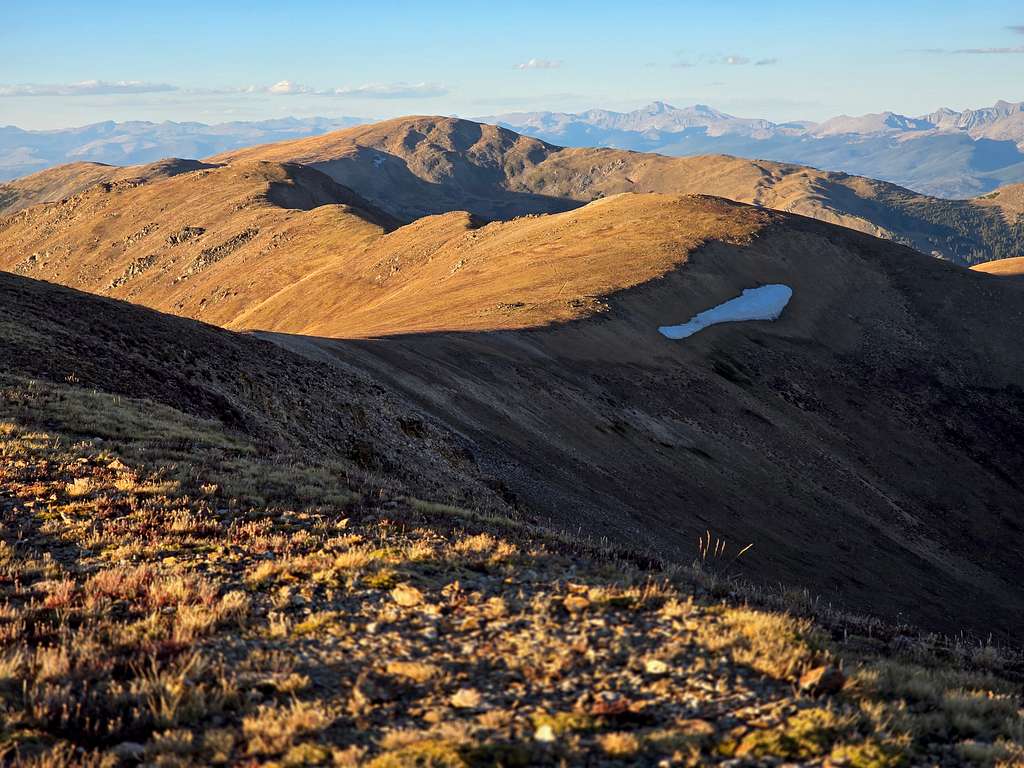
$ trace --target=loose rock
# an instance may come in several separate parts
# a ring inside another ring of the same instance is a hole
[[[800,690],[812,696],[834,695],[844,688],[846,677],[841,670],[831,665],[827,665],[814,668],[803,674],[800,679],[799,684]]]

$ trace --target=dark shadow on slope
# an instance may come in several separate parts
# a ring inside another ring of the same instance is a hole
[[[401,157],[376,149],[360,147],[355,154],[327,162],[309,164],[343,185],[356,190],[376,206],[399,218],[410,220],[424,216],[464,210],[489,220],[504,220],[524,215],[565,212],[582,206],[584,202],[504,188],[500,180],[505,177],[499,169],[490,170],[475,166],[453,153],[448,160],[460,163],[462,173],[447,171],[449,178],[445,183],[428,181],[415,173]]]
[[[384,482],[430,499],[502,511],[507,505],[468,459],[463,441],[399,400],[358,369],[316,364],[266,341],[123,302],[0,272],[0,354],[4,378],[37,379],[158,403],[188,415],[219,422],[227,431],[244,433],[262,453],[288,461],[307,460],[314,464],[335,463],[357,475],[371,473]],[[410,438],[407,425],[415,424],[418,437]]]
[[[17,558],[23,557],[29,552],[34,558],[46,553],[62,565],[73,570],[85,558],[82,549],[74,542],[43,531],[43,521],[40,516],[46,512],[47,500],[14,493],[7,484],[0,484],[0,540],[7,545]]]
[[[802,584],[839,604],[944,630],[1010,637],[1024,625],[1024,597],[1017,588],[1024,529],[1017,510],[1024,508],[1024,354],[1005,324],[1006,314],[1024,307],[1024,285],[1003,283],[881,241],[802,219],[759,237],[756,258],[749,248],[713,244],[695,253],[687,266],[657,281],[613,295],[606,314],[547,328],[471,333],[428,333],[349,341],[260,334],[316,359],[362,368],[471,441],[475,464],[510,488],[537,521],[566,531],[654,548],[672,561],[692,561],[697,535],[709,528],[735,545],[756,544],[745,571],[759,581]],[[780,322],[722,325],[680,343],[662,339],[655,329],[734,296],[744,287],[770,282],[792,283],[795,297]],[[834,271],[838,259],[854,265],[840,275]]]
[[[1024,308],[1024,284],[966,271],[883,241],[799,217],[785,217],[785,225],[767,229],[749,246],[707,245],[665,278],[610,296],[608,313],[552,327],[505,332],[431,333],[355,341],[263,334],[318,363],[312,369],[274,346],[189,321],[0,274],[0,329],[19,328],[25,339],[0,338],[0,352],[26,372],[59,377],[71,372],[106,389],[128,386],[188,410],[208,389],[190,390],[197,375],[215,376],[208,407],[217,412],[220,395],[245,424],[327,453],[331,441],[370,429],[379,413],[408,402],[456,437],[446,465],[424,463],[414,437],[403,429],[394,466],[411,459],[410,471],[436,473],[439,484],[476,478],[525,505],[539,522],[576,534],[654,548],[672,560],[690,562],[698,533],[710,528],[737,546],[753,542],[757,555],[744,562],[751,576],[766,582],[799,584],[859,610],[909,618],[930,628],[1010,637],[1024,625],[1018,554],[1024,542],[1017,510],[1024,508],[1024,352],[1009,319]],[[780,322],[715,326],[682,343],[662,339],[655,330],[734,296],[743,288],[770,282],[790,283],[795,296]]]

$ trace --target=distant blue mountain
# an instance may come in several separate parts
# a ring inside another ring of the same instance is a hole
[[[503,114],[478,118],[562,146],[605,146],[671,155],[726,154],[813,166],[893,182],[917,191],[939,197],[974,197],[1006,184],[1024,181],[1024,103],[999,102],[992,107],[959,112],[945,108],[917,118],[886,112],[855,117],[841,116],[819,123],[805,121],[776,124],[762,119],[737,118],[704,105],[679,108],[658,101],[635,111],[622,113],[596,109],[581,113],[535,112]]]
[[[286,118],[249,122],[230,122],[212,125],[195,122],[102,122],[74,128],[42,131],[29,131],[12,126],[0,127],[0,181],[26,175],[52,166],[70,162],[87,161],[121,165],[148,163],[166,157],[200,158],[221,152],[255,144],[321,134],[370,121],[357,117],[321,118]]]
[[[841,116],[819,123],[804,121],[777,123],[762,119],[734,117],[704,104],[678,108],[659,101],[628,113],[597,109],[579,113],[541,112],[511,113],[478,118],[562,146],[602,146],[672,155],[725,154],[806,165],[889,181],[936,197],[963,198],[984,194],[1006,184],[1024,182],[1024,103],[999,102],[983,109],[958,111],[944,108],[924,116],[912,117],[886,112],[853,117]],[[200,158],[253,144],[317,135],[367,122],[360,117],[280,119],[210,125],[194,122],[102,122],[80,127],[46,131],[27,131],[12,126],[0,127],[0,182],[70,161],[90,161],[121,165],[148,163],[166,157]]]

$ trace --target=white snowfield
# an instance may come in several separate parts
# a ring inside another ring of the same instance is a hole
[[[681,339],[686,338],[712,325],[722,323],[755,320],[777,320],[791,298],[793,291],[789,286],[782,284],[770,284],[754,288],[744,289],[741,295],[696,315],[686,323],[672,326],[664,326],[657,328],[661,334],[670,339]]]

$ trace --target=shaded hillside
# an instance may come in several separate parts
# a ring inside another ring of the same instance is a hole
[[[710,555],[693,567],[658,571],[610,548],[597,548],[469,509],[422,502],[349,475],[339,484],[336,466],[264,458],[244,436],[168,408],[70,383],[26,382],[0,375],[0,524],[4,604],[0,759],[11,765],[330,765],[375,768],[426,765],[478,768],[500,765],[698,766],[785,759],[853,766],[1010,765],[1024,756],[1020,712],[1020,656],[997,646],[964,644],[820,607],[796,593],[734,592],[724,578],[726,559]],[[146,342],[128,348],[144,357]]]
[[[993,644],[939,637],[838,609],[791,585],[763,591],[731,577],[757,559],[779,560],[778,544],[766,538],[737,562],[738,546],[707,537],[693,564],[660,568],[632,534],[629,549],[595,544],[591,530],[563,537],[511,518],[474,482],[465,448],[337,357],[342,348],[321,344],[333,367],[316,364],[254,338],[0,272],[0,586],[4,600],[0,628],[0,760],[9,765],[332,765],[375,768],[427,765],[479,768],[498,765],[698,766],[789,761],[840,766],[1013,765],[1023,758],[1019,652]],[[799,553],[839,578],[871,578],[880,558],[892,557],[888,592],[946,589],[948,573],[919,582],[919,559],[890,547],[905,519],[876,530],[853,508],[836,529],[828,513],[805,521],[750,494],[745,503],[800,542],[804,526],[819,536]],[[618,379],[621,349],[587,346],[586,320],[552,331],[416,337],[458,352],[473,337],[479,352],[459,378],[490,361],[493,374],[537,375],[527,353],[558,333],[577,359],[571,370],[544,360],[546,389],[533,391],[539,414],[547,408],[548,390],[561,392],[569,409],[584,403],[571,382],[599,387]],[[766,268],[745,251],[771,252],[782,235],[781,269],[801,230],[780,226],[749,244],[702,252],[661,286],[682,309],[693,300],[695,278],[713,294]],[[802,334],[846,275],[831,275],[833,251],[850,245],[851,235],[818,225],[804,233],[826,264],[809,278],[825,289],[821,299],[797,282],[801,304],[775,328],[742,331],[774,352],[775,373],[791,376],[791,346],[813,346]],[[646,287],[624,296],[601,325],[622,331],[624,310],[657,316],[661,305]],[[989,569],[1019,542],[975,518],[967,532],[988,537]],[[422,501],[424,476],[440,486],[458,506]],[[688,382],[676,371],[672,386],[702,399],[698,359]],[[653,393],[641,374],[646,349],[635,347],[631,385]],[[585,434],[591,414],[563,411],[553,430],[574,419]],[[957,566],[962,581],[990,578],[934,549]],[[854,256],[869,261],[879,242],[862,238]],[[728,393],[747,405],[758,381]],[[831,561],[830,543],[862,562]],[[655,412],[633,392],[632,415]],[[345,352],[354,366],[365,353],[349,343]],[[729,342],[724,333],[690,356]],[[676,516],[700,514],[694,497]],[[736,469],[752,469],[746,454],[736,454]],[[923,547],[941,535],[922,526]],[[514,362],[514,371],[492,363],[499,354]],[[628,442],[633,425],[612,427]],[[709,409],[701,423],[725,422]],[[834,473],[818,476],[821,483],[843,482]],[[389,459],[367,470],[362,459]]]
[[[330,369],[261,340],[135,306],[0,272],[0,355],[5,383],[36,378],[142,400],[158,408],[170,408],[249,441],[265,456],[282,455],[333,464],[336,471],[354,478],[380,476],[386,484],[417,489],[428,498],[471,500],[485,507],[497,503],[472,466],[459,458],[465,450],[460,440],[435,426],[356,369]],[[126,437],[137,430],[149,434],[145,421],[131,419],[122,426]],[[91,416],[81,411],[81,432],[88,432]],[[188,444],[188,431],[178,434]],[[416,440],[407,434],[414,427]]]
[[[891,184],[794,165],[719,156],[676,158],[611,149],[563,149],[504,129],[450,118],[416,117],[393,120],[298,141],[262,146],[216,156],[216,162],[257,159],[311,164],[398,216],[412,217],[464,209],[487,218],[508,218],[514,215],[549,212],[620,192],[654,192],[715,195],[809,216],[888,238],[963,264],[1018,255],[1024,244],[1022,226],[1003,219],[969,201],[954,201],[928,197]]]
[[[473,441],[480,467],[501,477],[520,501],[557,527],[646,545],[682,560],[699,533],[710,527],[734,542],[754,543],[759,555],[746,566],[758,577],[807,584],[830,599],[948,629],[960,626],[1012,634],[1024,621],[1015,553],[1024,534],[1016,513],[1023,500],[1024,363],[1015,326],[1005,320],[1024,311],[1024,286],[955,267],[867,236],[789,216],[759,223],[743,240],[704,242],[664,276],[602,298],[608,309],[554,326],[483,333],[416,333],[420,320],[408,315],[382,313],[374,330],[389,337],[360,342],[277,335],[275,341],[316,358],[357,362]],[[770,283],[789,284],[795,293],[779,322],[720,325],[682,342],[663,339],[657,327],[682,321],[751,287]],[[545,284],[538,283],[502,307],[512,314],[544,306]],[[304,286],[311,295],[335,293],[326,274]],[[715,210],[716,201],[691,200],[677,205]],[[451,323],[457,328],[465,311],[455,299]],[[334,325],[345,336],[349,317],[339,311]],[[492,299],[481,293],[481,314]],[[356,311],[352,331],[363,328]]]

